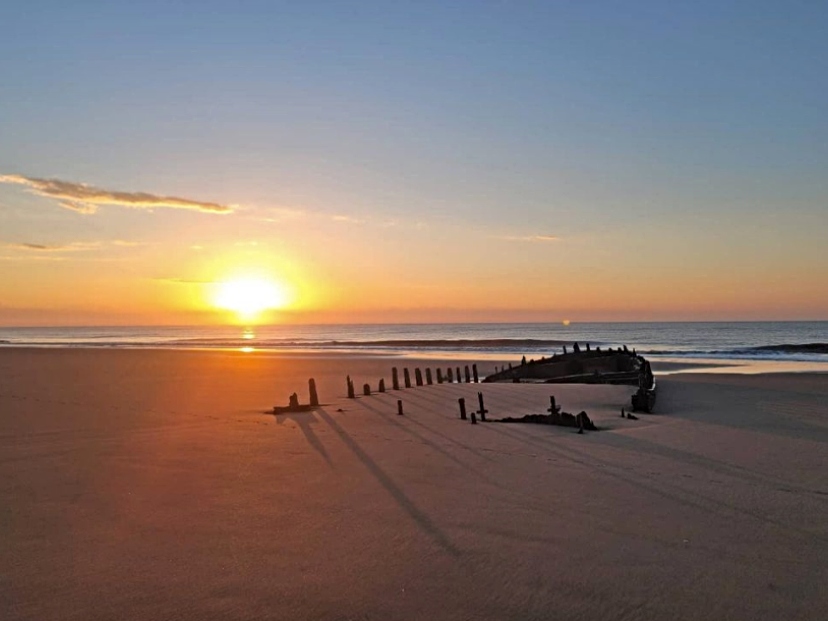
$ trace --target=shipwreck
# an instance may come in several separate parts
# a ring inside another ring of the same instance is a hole
[[[656,382],[649,362],[634,350],[630,351],[626,346],[615,349],[590,348],[589,344],[583,349],[576,342],[571,352],[564,347],[564,353],[527,361],[524,357],[520,365],[503,368],[483,379],[484,383],[502,382],[607,384],[636,386],[637,390],[632,396],[632,411],[652,413],[656,399]]]

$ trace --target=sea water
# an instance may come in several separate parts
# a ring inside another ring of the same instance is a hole
[[[0,327],[0,346],[144,348],[188,349],[197,348],[306,352],[336,352],[405,355],[523,356],[538,357],[558,352],[576,342],[602,348],[625,346],[651,357],[677,359],[794,361],[828,364],[828,321],[808,322],[650,322],[628,323],[501,323],[445,324],[363,324],[329,325],[59,327]]]

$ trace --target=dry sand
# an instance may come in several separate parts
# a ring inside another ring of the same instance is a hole
[[[824,375],[741,376],[689,374],[662,378],[657,413],[630,422],[617,416],[633,389],[626,387],[508,385],[434,385],[349,401],[344,398],[346,372],[360,385],[384,375],[390,387],[390,366],[418,366],[411,360],[291,357],[225,352],[0,350],[0,619],[690,619],[828,619],[828,377]],[[568,412],[585,409],[603,430],[580,436],[568,429],[490,423],[473,426],[457,419],[457,397],[476,403],[476,390],[483,390],[491,417],[543,412],[552,393]],[[324,407],[313,413],[275,417],[262,412],[297,390],[305,401],[307,377],[316,377]],[[396,399],[404,399],[406,416],[396,416]]]

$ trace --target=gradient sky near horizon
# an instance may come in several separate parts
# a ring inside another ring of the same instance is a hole
[[[0,13],[0,325],[151,324],[210,323],[227,318],[210,308],[208,289],[218,281],[254,274],[286,284],[294,302],[268,320],[297,322],[828,319],[828,4],[811,2],[395,2],[69,2],[36,1],[7,3]]]

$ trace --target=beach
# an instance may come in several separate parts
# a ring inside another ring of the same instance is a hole
[[[391,391],[391,367],[415,369],[461,367],[474,361],[321,354],[290,355],[262,352],[134,349],[9,348],[0,350],[0,611],[2,619],[668,619],[825,619],[828,610],[828,375],[815,373],[761,374],[685,373],[660,377],[656,412],[629,421],[618,416],[635,389],[623,386],[496,384],[441,384]],[[459,421],[457,398],[476,410],[478,391],[484,392],[489,419],[545,412],[552,394],[567,412],[587,411],[600,430],[579,435],[569,428]],[[296,392],[304,403],[310,378],[315,377],[322,407],[312,412],[276,416],[267,412]],[[389,391],[364,398],[361,387],[368,381],[374,393],[382,376]],[[346,399],[345,375],[353,377],[359,398]],[[503,362],[488,360],[478,365],[484,375]],[[397,399],[403,400],[405,415],[397,416]]]

